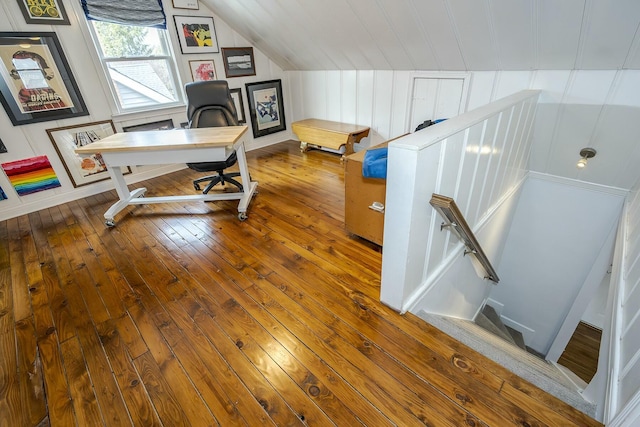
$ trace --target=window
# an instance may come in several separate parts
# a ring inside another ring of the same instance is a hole
[[[183,101],[177,76],[166,30],[149,27],[122,25],[91,20],[90,25],[93,29],[95,43],[118,107],[121,112],[127,112],[175,105]]]

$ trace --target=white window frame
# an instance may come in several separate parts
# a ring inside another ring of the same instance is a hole
[[[160,38],[164,49],[169,54],[165,55],[156,55],[140,57],[115,58],[105,57],[92,21],[86,20],[88,30],[92,39],[98,61],[102,69],[103,74],[110,91],[112,104],[115,108],[117,114],[125,114],[152,111],[185,106],[181,78],[176,65],[176,60],[169,33],[167,29],[163,30],[163,34]],[[173,102],[134,108],[125,108],[120,101],[113,81],[110,74],[108,63],[113,62],[129,62],[137,60],[164,60],[171,75],[175,88],[176,100]]]

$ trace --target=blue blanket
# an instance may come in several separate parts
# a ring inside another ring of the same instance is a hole
[[[372,178],[379,178],[386,179],[388,148],[371,149],[366,151],[363,162],[362,173],[363,177]]]

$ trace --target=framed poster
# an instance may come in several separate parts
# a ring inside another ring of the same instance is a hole
[[[202,81],[217,80],[215,68],[215,64],[213,60],[189,60],[189,66],[191,71],[193,82]]]
[[[27,24],[65,25],[71,25],[63,5],[62,0],[48,0],[44,1],[24,0],[17,0],[23,15]]]
[[[238,120],[239,124],[246,124],[246,119],[244,111],[244,106],[240,87],[236,89],[229,89],[234,102],[236,108]]]
[[[168,119],[159,121],[123,127],[123,132],[137,132],[141,131],[162,130],[170,130],[174,129],[174,125],[172,119]]]
[[[0,142],[0,153],[7,153],[7,149],[3,142],[2,141],[1,139]]]
[[[115,126],[111,120],[96,122],[50,129],[46,131],[63,164],[74,186],[77,187],[104,180],[109,179],[106,165],[99,153],[88,156],[80,156],[73,151],[79,147],[88,145],[94,142],[116,133]],[[130,167],[122,173],[131,173]]]
[[[222,48],[222,55],[224,64],[226,78],[256,75],[256,71],[253,51],[253,47],[242,47],[238,48]]]
[[[218,53],[219,49],[215,31],[214,22],[212,17],[194,16],[181,16],[175,15],[174,19],[182,53],[184,54],[199,53]]]
[[[281,80],[275,80],[253,83],[247,83],[246,88],[254,138],[255,138],[282,131],[286,129]]]
[[[14,126],[86,115],[89,114],[62,50],[56,34],[52,32],[0,32],[0,101]]]
[[[190,9],[197,10],[199,9],[199,5],[198,0],[173,0],[173,7],[176,9]]]

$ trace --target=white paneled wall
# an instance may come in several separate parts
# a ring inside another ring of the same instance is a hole
[[[529,169],[536,172],[625,189],[631,188],[640,178],[640,144],[636,144],[640,131],[640,70],[547,70],[525,71],[476,71],[468,73],[412,71],[290,71],[286,72],[290,85],[292,121],[313,117],[370,126],[372,130],[370,141],[364,142],[375,144],[411,131],[411,94],[414,77],[445,79],[466,78],[462,99],[461,112],[469,111],[522,90],[541,90],[533,137]],[[590,167],[579,170],[575,167],[580,149],[593,146],[599,153],[590,163]]]
[[[147,123],[171,118],[176,127],[186,120],[186,106],[134,114],[118,115],[110,96],[110,92],[96,56],[79,0],[64,3],[72,25],[25,25],[18,3],[14,1],[0,1],[0,31],[55,31],[87,107],[89,116],[17,126],[13,126],[5,113],[0,110],[0,137],[7,148],[8,153],[0,153],[0,163],[46,154],[61,184],[61,187],[21,197],[17,195],[6,176],[0,168],[0,186],[8,196],[8,200],[0,200],[0,221],[44,208],[112,189],[114,185],[108,180],[77,188],[73,187],[62,163],[46,133],[47,129],[112,119],[119,132],[125,126]],[[177,66],[182,83],[192,81],[188,60],[201,59],[213,59],[218,77],[225,78],[224,65],[220,54],[198,55],[181,55],[172,15],[213,16],[218,43],[221,47],[250,46],[248,42],[210,11],[201,3],[199,10],[172,9],[170,1],[164,1],[167,18],[167,27],[177,59]],[[286,98],[290,92],[283,71],[259,50],[254,49],[257,76],[234,78],[228,80],[230,88],[241,88],[247,120],[251,127],[244,83],[283,78],[283,93]],[[128,183],[140,181],[178,169],[185,165],[169,165],[158,167],[132,167],[133,173],[125,176]],[[247,137],[247,149],[251,149],[285,140],[291,137],[290,131],[273,134],[254,140],[250,128]],[[285,118],[289,111],[285,108]]]
[[[506,202],[513,207],[508,196],[516,190],[526,174],[538,91],[524,91],[394,141],[389,146],[381,299],[386,304],[400,311],[426,309],[430,312],[471,319],[486,297],[490,286],[471,267],[471,261],[462,258],[462,245],[447,231],[440,231],[441,219],[428,203],[433,193],[453,197],[472,229],[478,236],[491,235],[486,241],[479,239],[490,260],[497,261],[506,237],[510,213],[498,212],[501,205]]]
[[[612,336],[614,353],[613,368],[614,377],[611,382],[612,386],[610,409],[611,426],[636,426],[640,421],[640,384],[638,380],[640,376],[640,182],[628,198],[626,224],[626,237],[624,246],[623,273],[618,299],[614,305]]]
[[[295,121],[307,118],[317,118],[369,126],[372,130],[369,137],[360,144],[364,146],[373,145],[404,134],[416,128],[410,120],[414,78],[428,78],[434,81],[459,81],[459,87],[455,88],[458,93],[455,101],[444,95],[451,91],[445,83],[444,88],[434,91],[433,98],[437,103],[434,110],[438,112],[438,116],[426,117],[420,120],[442,118],[441,111],[465,111],[469,73],[436,73],[380,70],[370,71],[334,71],[286,72],[291,90],[290,102],[291,120]]]

